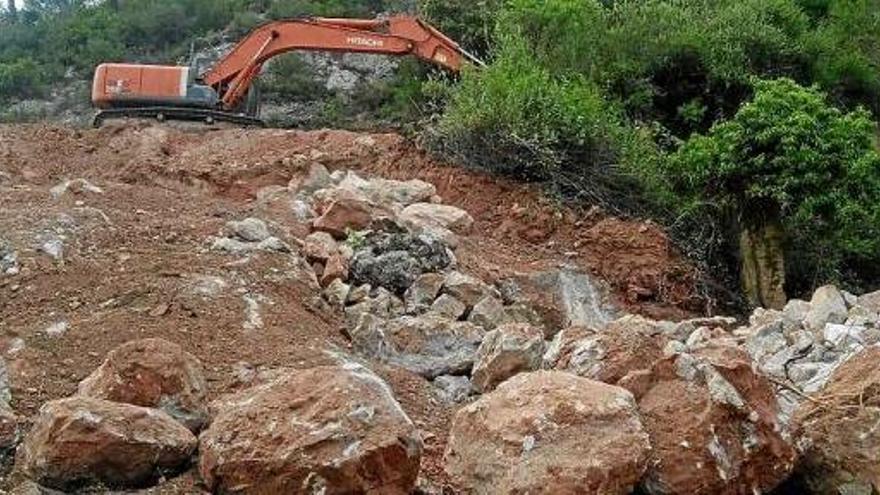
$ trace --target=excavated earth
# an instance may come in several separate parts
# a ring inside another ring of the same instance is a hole
[[[464,209],[475,218],[471,235],[462,236],[456,252],[460,268],[491,283],[514,271],[533,272],[569,264],[584,270],[607,287],[608,303],[623,312],[638,313],[656,319],[679,319],[702,312],[705,303],[695,291],[697,272],[678,255],[660,228],[649,222],[622,220],[598,212],[571,209],[543,196],[536,187],[434,161],[399,135],[327,131],[243,130],[127,123],[90,131],[44,125],[0,127],[0,237],[18,247],[19,274],[0,278],[0,353],[7,363],[13,406],[26,431],[43,403],[74,394],[78,383],[99,366],[109,351],[131,340],[157,336],[179,344],[203,363],[210,399],[242,388],[248,375],[281,368],[301,369],[331,363],[326,351],[349,349],[343,318],[321,299],[301,267],[284,257],[257,254],[243,258],[210,250],[210,241],[229,221],[255,216],[269,222],[281,240],[293,246],[310,232],[286,202],[268,201],[263,193],[305,174],[298,160],[304,156],[333,170],[354,170],[363,175],[397,179],[421,179],[434,185],[445,203]],[[427,380],[404,370],[375,363],[372,368],[389,382],[395,395],[426,439],[421,475],[439,486],[446,482],[441,463],[455,406],[437,400]],[[150,493],[197,493],[205,488],[194,468],[151,489]],[[0,492],[20,484],[21,476],[7,465]],[[88,186],[74,184],[63,192],[57,186],[73,179],[86,179]]]

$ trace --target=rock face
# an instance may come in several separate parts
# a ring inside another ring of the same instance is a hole
[[[422,445],[416,428],[400,407],[386,384],[369,370],[352,363],[292,372],[272,381],[223,400],[218,413],[200,440],[199,472],[210,490],[221,493],[309,493],[340,494],[357,493],[408,494],[414,486],[419,470]]]
[[[386,321],[369,314],[363,314],[356,328],[351,331],[352,340],[355,348],[364,355],[401,367],[431,379],[443,375],[453,375],[468,374],[473,366],[477,351],[483,338],[483,332],[477,327],[469,323],[452,321],[436,315],[428,314],[417,317],[405,316]]]
[[[577,377],[567,373],[542,371],[521,374],[503,383],[494,391],[460,410],[454,420],[445,457],[445,469],[453,477],[464,493],[485,494],[515,493],[606,494],[628,494],[641,477],[646,468],[650,447],[647,435],[641,424],[632,395],[624,389]]]
[[[754,373],[750,359],[740,350],[730,347],[705,347],[692,353],[680,353],[657,362],[650,371],[638,379],[628,380],[628,386],[636,396],[644,425],[650,434],[652,447],[650,467],[643,484],[649,494],[725,494],[766,493],[789,475],[795,459],[794,448],[783,438],[777,418],[778,411],[772,386],[766,379]]]
[[[356,285],[369,284],[373,287],[382,287],[398,295],[403,295],[421,274],[441,271],[451,264],[452,260],[446,245],[436,238],[424,235],[415,236],[404,233],[389,233],[370,236],[367,240],[367,245],[356,251],[351,263],[350,278]]]
[[[78,394],[83,396],[161,409],[193,431],[198,431],[207,421],[207,386],[199,360],[176,344],[160,339],[145,339],[127,343],[110,352],[102,365],[80,383]]]
[[[794,416],[793,429],[803,451],[803,465],[800,471],[813,493],[872,493],[880,489],[880,464],[877,457],[880,452],[880,432],[876,427],[880,419],[880,369],[876,366],[880,359],[880,348],[873,347],[863,351],[839,367],[822,392],[814,396],[815,401],[804,401]]]
[[[568,268],[543,272],[515,274],[509,282],[515,289],[513,298],[515,302],[525,303],[537,311],[547,332],[547,337],[552,338],[560,329],[572,326],[581,326],[600,328],[612,321],[615,317],[615,311],[607,302],[606,290],[588,275],[577,270]]]
[[[543,333],[541,329],[524,324],[508,324],[500,327],[486,334],[481,345],[478,349],[472,375],[474,388],[479,392],[484,393],[494,389],[496,385],[519,373],[538,370],[541,366],[544,347]]]
[[[140,487],[155,481],[163,471],[172,472],[185,466],[196,448],[197,440],[193,434],[165,413],[158,410],[85,397],[75,397],[49,402],[43,405],[33,427],[26,437],[19,451],[19,463],[28,476],[41,484],[58,489],[72,489],[92,483],[100,483],[113,487]]]

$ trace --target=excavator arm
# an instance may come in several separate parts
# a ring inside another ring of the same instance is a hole
[[[421,59],[457,72],[466,60],[478,65],[484,64],[429,24],[411,16],[397,16],[388,19],[370,20],[360,20],[321,18],[274,21],[258,27],[247,36],[226,56],[202,76],[203,82],[214,88],[221,100],[222,107],[227,110],[235,109],[247,93],[254,80],[259,74],[264,63],[277,55],[296,50],[332,51],[394,55],[413,55]]]

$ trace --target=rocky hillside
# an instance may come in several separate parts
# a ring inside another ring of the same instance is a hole
[[[89,131],[43,126],[0,126],[0,436],[4,467],[0,491],[31,494],[119,489],[147,493],[704,493],[870,493],[875,482],[876,344],[880,339],[880,295],[855,296],[824,286],[808,301],[790,301],[783,311],[756,311],[748,321],[707,315],[712,307],[696,289],[700,275],[679,256],[656,225],[561,207],[525,185],[433,162],[397,135],[158,126],[135,123]]]

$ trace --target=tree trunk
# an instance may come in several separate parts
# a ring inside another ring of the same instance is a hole
[[[785,265],[783,247],[783,230],[779,221],[769,221],[758,227],[743,228],[740,237],[741,279],[743,290],[750,304],[772,309],[782,309],[786,303],[786,295],[784,291],[785,275]]]
[[[13,20],[13,21],[17,20],[17,11],[16,4],[15,0],[7,0],[7,9],[9,18]]]

